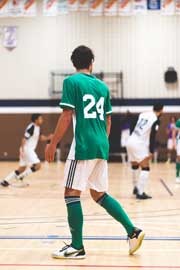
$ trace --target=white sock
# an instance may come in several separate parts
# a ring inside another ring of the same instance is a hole
[[[12,172],[5,177],[4,179],[5,181],[9,181],[15,178],[17,178],[17,173],[16,175],[15,171]]]
[[[142,195],[145,189],[145,187],[147,183],[149,176],[149,171],[145,170],[141,170],[139,177],[139,180],[137,184],[138,191],[139,195]]]
[[[32,173],[33,173],[32,169],[31,168],[27,168],[23,173],[18,176],[18,179],[23,179]]]
[[[133,187],[137,187],[137,184],[139,172],[139,168],[137,169],[133,169],[132,167],[132,175]]]

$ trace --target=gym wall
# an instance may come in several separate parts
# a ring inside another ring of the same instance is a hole
[[[13,25],[18,26],[18,47],[11,52],[3,48],[1,41],[0,50],[0,75],[1,79],[0,88],[0,99],[45,99],[49,97],[48,93],[49,81],[49,72],[53,70],[73,70],[69,58],[71,52],[75,46],[82,44],[88,45],[93,48],[96,55],[95,71],[109,71],[118,72],[122,70],[124,74],[124,95],[126,98],[175,97],[179,97],[179,90],[166,90],[163,79],[163,74],[168,66],[174,66],[179,72],[180,68],[180,16],[163,16],[159,14],[154,14],[142,15],[131,17],[90,17],[85,13],[73,13],[56,17],[45,17],[41,14],[34,18],[0,18],[0,26]]]
[[[0,160],[9,161],[18,160],[19,152],[19,147],[26,127],[30,119],[31,114],[0,114],[1,131],[0,150]],[[110,155],[112,160],[114,153],[118,154],[121,150],[120,145],[121,123],[125,114],[117,113],[112,115],[112,126],[110,138]],[[161,118],[161,125],[159,131],[157,135],[157,139],[159,146],[159,156],[161,161],[166,160],[167,156],[167,151],[166,147],[167,139],[166,129],[170,116],[175,115],[180,118],[180,113],[165,113]],[[48,134],[53,132],[59,116],[59,114],[43,114],[44,119],[44,123],[42,127],[42,134]],[[67,156],[72,139],[73,131],[72,132],[72,125],[68,130],[67,134],[63,139],[60,146],[61,150],[61,159],[64,160]],[[38,154],[42,161],[44,159],[44,151],[46,144],[44,143],[39,143],[37,150]],[[132,116],[132,128],[136,121],[138,114],[134,113]],[[116,160],[120,160],[120,154],[118,158],[116,155]]]

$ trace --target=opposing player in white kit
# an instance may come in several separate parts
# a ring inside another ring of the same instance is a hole
[[[179,118],[176,122],[177,135],[176,140],[176,149],[177,153],[176,162],[176,183],[180,184],[180,120]]]
[[[41,167],[41,163],[35,151],[36,148],[39,140],[48,142],[51,139],[52,135],[46,136],[41,134],[40,131],[40,126],[41,126],[43,122],[43,118],[41,114],[33,114],[31,117],[31,121],[32,121],[27,127],[25,131],[24,137],[21,144],[20,149],[20,157],[19,168],[7,175],[4,179],[0,184],[5,187],[9,186],[11,180],[13,179],[17,179],[22,180],[27,176],[32,173],[38,171]]]
[[[145,112],[140,114],[136,125],[133,132],[130,137],[127,143],[127,149],[129,157],[132,167],[133,183],[134,187],[133,194],[139,199],[148,199],[153,198],[144,192],[146,184],[148,180],[150,168],[149,163],[151,157],[154,151],[155,143],[155,136],[159,126],[159,118],[163,111],[163,104],[155,104],[152,111]],[[141,169],[140,174],[139,171],[139,166]],[[139,174],[139,178],[138,177]]]

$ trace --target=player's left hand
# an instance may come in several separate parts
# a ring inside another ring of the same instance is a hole
[[[56,146],[55,145],[50,143],[51,144],[46,145],[45,152],[45,160],[49,162],[55,161],[54,160],[54,158],[56,150]]]

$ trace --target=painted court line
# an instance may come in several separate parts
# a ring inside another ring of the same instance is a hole
[[[45,236],[21,236],[15,235],[17,236],[0,236],[0,240],[71,240],[71,237],[69,236],[49,235]],[[127,240],[127,237],[125,236],[86,236],[85,235],[84,240],[109,240],[118,240],[116,241],[123,240]],[[154,241],[180,241],[180,236],[161,236],[157,237],[151,236],[147,236],[146,235],[145,240]]]
[[[67,267],[74,268],[103,268],[101,269],[107,268],[131,269],[137,268],[138,269],[180,269],[180,266],[142,266],[136,265],[138,266],[132,265],[134,266],[126,265],[86,265],[84,264],[80,265],[66,264],[62,265],[58,264],[0,264],[0,268],[1,266],[8,267],[50,267],[67,268]]]
[[[169,187],[167,185],[164,181],[163,179],[160,179],[161,184],[162,184],[169,194],[171,196],[173,196],[173,194]]]

